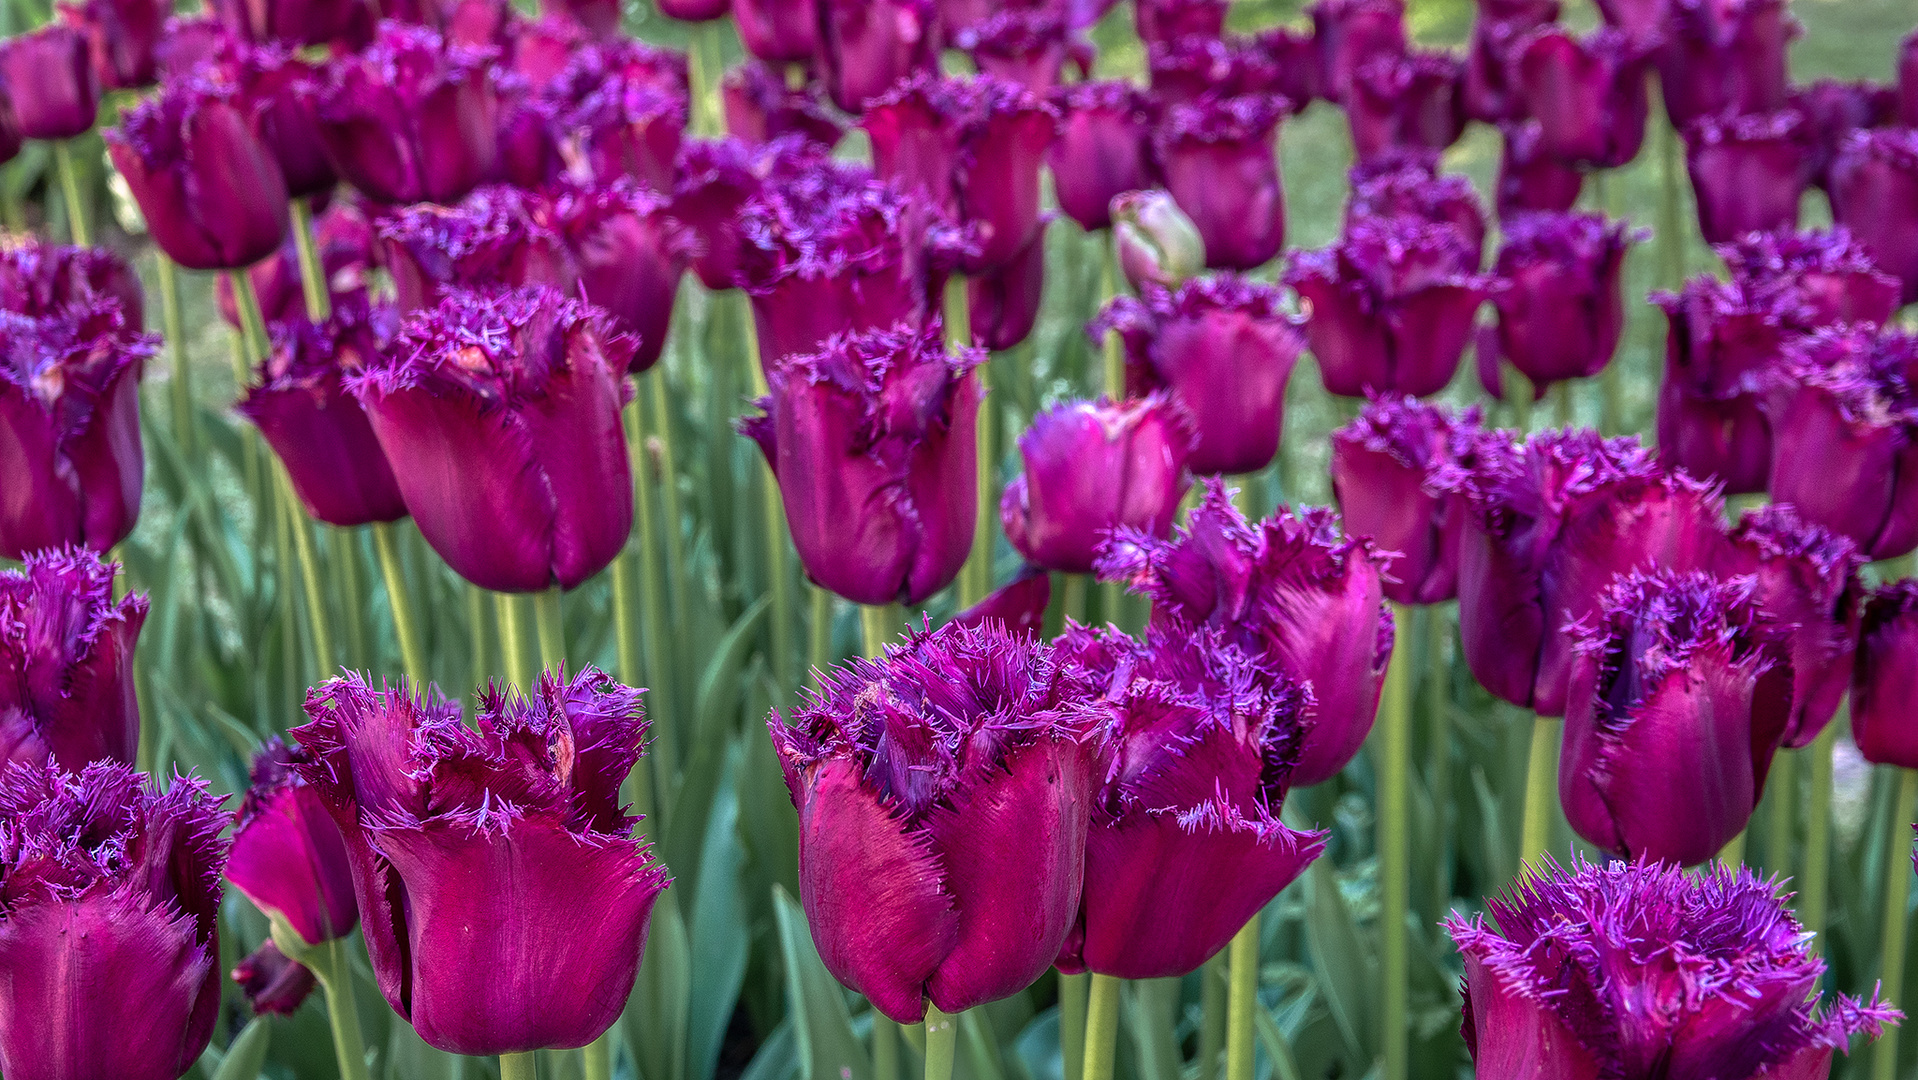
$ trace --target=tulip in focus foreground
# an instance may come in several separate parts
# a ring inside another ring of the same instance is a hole
[[[1368,537],[1388,561],[1383,577],[1384,596],[1399,604],[1432,604],[1456,596],[1459,550],[1469,508],[1458,488],[1458,472],[1472,468],[1480,435],[1480,412],[1475,408],[1460,411],[1407,398],[1370,400],[1356,420],[1332,434],[1331,481],[1345,527],[1352,535]]]
[[[144,593],[113,600],[113,583],[117,567],[85,549],[69,548],[28,553],[23,570],[0,573],[0,762],[52,763],[68,769],[82,769],[95,760],[133,763],[138,748],[140,719],[134,680],[134,648],[150,607]]]
[[[1918,692],[1918,579],[1907,578],[1884,586],[1871,594],[1864,603],[1851,690],[1852,733],[1861,754],[1867,761],[1918,770],[1918,722],[1914,722],[1911,704]]]
[[[277,737],[268,741],[253,757],[250,785],[238,813],[226,875],[236,888],[270,917],[284,922],[305,944],[316,945],[348,936],[358,924],[359,916],[348,853],[341,832],[318,793],[294,771],[295,752]]]

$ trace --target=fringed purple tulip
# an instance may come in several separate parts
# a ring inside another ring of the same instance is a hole
[[[1101,579],[1121,581],[1153,600],[1152,623],[1177,634],[1208,626],[1254,661],[1257,668],[1279,673],[1310,688],[1314,699],[1291,781],[1294,786],[1309,786],[1334,777],[1360,749],[1373,722],[1394,639],[1392,614],[1381,593],[1386,558],[1368,541],[1343,537],[1335,515],[1327,509],[1282,510],[1261,522],[1248,525],[1221,481],[1209,480],[1199,504],[1170,541],[1127,529],[1115,535],[1096,566]]]
[[[1046,259],[1046,232],[1056,215],[1049,212],[1041,215],[1038,230],[1023,250],[1016,254],[1009,264],[968,280],[967,291],[970,321],[974,345],[995,352],[1014,348],[1029,337],[1036,326],[1043,295]]]
[[[1149,45],[1195,37],[1219,38],[1223,33],[1230,0],[1137,0],[1134,11],[1136,32],[1141,41]]]
[[[578,27],[584,35],[597,39],[608,39],[619,35],[621,15],[618,0],[541,0],[540,11],[542,18],[566,22]],[[696,3],[700,0],[689,0]]]
[[[1115,81],[1080,82],[1056,89],[1050,99],[1063,118],[1046,158],[1051,169],[1060,208],[1087,231],[1112,226],[1111,201],[1121,194],[1150,187],[1154,169],[1150,153],[1150,99],[1130,83]]]
[[[485,179],[507,183],[530,190],[542,190],[555,182],[565,168],[555,131],[557,110],[555,102],[533,91],[527,78],[507,70],[496,77],[496,156],[494,169]]]
[[[246,118],[250,129],[278,164],[289,196],[297,198],[331,192],[339,178],[321,140],[315,99],[322,79],[321,69],[301,59],[283,45],[240,46],[232,66],[238,88],[233,100]]]
[[[400,209],[380,220],[376,228],[383,263],[392,275],[398,308],[403,314],[435,306],[453,291],[486,286],[546,285],[560,292],[571,292],[576,274],[567,248],[552,219],[552,210],[538,197],[503,184],[478,188],[451,208],[425,203]]]
[[[1380,394],[1426,396],[1442,390],[1451,380],[1471,334],[1477,309],[1495,291],[1496,279],[1475,272],[1476,262],[1457,228],[1405,218],[1355,221],[1333,247],[1297,254],[1284,278],[1310,307],[1305,334],[1328,392],[1349,396]]]
[[[1830,79],[1819,79],[1805,86],[1794,88],[1788,98],[1788,105],[1806,117],[1805,134],[1808,152],[1808,181],[1813,188],[1830,189],[1830,168],[1846,138],[1852,131],[1888,126],[1898,119],[1900,106],[1897,91],[1866,81],[1842,82]]]
[[[1461,258],[1464,265],[1474,267],[1480,265],[1487,228],[1483,211],[1469,177],[1458,174],[1438,175],[1422,161],[1408,161],[1402,156],[1386,159],[1373,166],[1357,165],[1350,171],[1350,197],[1345,210],[1346,225],[1365,218],[1384,219],[1402,216],[1454,227],[1470,249]]]
[[[1112,200],[1110,210],[1115,256],[1122,274],[1135,290],[1144,291],[1148,283],[1173,290],[1205,270],[1205,242],[1190,218],[1184,214],[1170,194],[1160,189],[1125,192]]]
[[[1252,48],[1259,60],[1253,73],[1260,81],[1246,89],[1273,92],[1285,97],[1301,110],[1314,99],[1327,98],[1318,45],[1311,31],[1279,26],[1260,31],[1252,36]]]
[[[1327,100],[1337,103],[1345,102],[1354,75],[1369,60],[1380,55],[1391,56],[1403,54],[1407,48],[1403,0],[1319,0],[1306,9],[1312,20],[1319,56],[1320,91]]]
[[[428,27],[384,22],[375,41],[361,53],[333,60],[327,83],[320,91],[318,110],[322,140],[343,178],[373,199],[398,205],[426,201],[450,204],[461,199],[492,172],[497,162],[497,104],[487,51],[450,42]]]
[[[752,61],[729,70],[721,83],[727,133],[755,147],[792,135],[828,150],[837,144],[847,129],[844,122],[824,98],[816,84],[809,83],[797,89],[789,87],[781,74],[766,64]]]
[[[1776,881],[1760,880],[1750,869],[1713,866],[1692,874],[1673,866],[1578,861],[1567,870],[1552,862],[1488,906],[1498,928],[1456,914],[1445,924],[1464,958],[1464,1038],[1481,1076],[1580,1080],[1652,1074],[1800,1080],[1824,1080],[1834,1051],[1845,1050],[1854,1034],[1874,1035],[1901,1015],[1889,1006],[1840,996],[1820,1001],[1817,994],[1825,967],[1789,909]]]
[[[43,548],[79,543],[103,553],[130,535],[139,511],[144,470],[138,415],[138,385],[145,363],[157,353],[158,338],[129,332],[117,301],[103,297],[38,318],[0,311],[0,477],[0,556],[16,559]]]
[[[175,16],[166,21],[160,38],[155,47],[155,61],[161,81],[173,81],[195,76],[203,66],[224,64],[230,60],[242,43],[217,19],[203,15],[189,17]]]
[[[1127,397],[1141,397],[1161,389],[1171,395],[1190,416],[1196,437],[1187,463],[1196,474],[1239,474],[1256,472],[1272,462],[1280,443],[1285,386],[1304,343],[1277,287],[1226,274],[1189,280],[1175,290],[1147,285],[1141,299],[1115,297],[1087,329],[1096,342],[1111,330],[1120,333],[1126,353]]]
[[[689,104],[685,94],[660,87],[656,73],[650,69],[634,72],[617,56],[595,63],[591,53],[566,76],[583,91],[556,116],[556,128],[564,134],[560,145],[575,177],[605,183],[629,176],[658,193],[671,193],[675,179],[675,167],[689,117]]]
[[[1027,566],[1007,584],[994,591],[978,603],[954,616],[952,622],[964,627],[979,627],[989,622],[997,622],[1014,634],[1037,636],[1042,630],[1051,595],[1051,574],[1043,568]]]
[[[144,304],[141,282],[131,265],[106,247],[82,247],[52,244],[32,237],[19,237],[0,247],[0,310],[33,317],[49,316],[73,306],[86,306],[104,298],[116,301],[126,326],[136,328],[144,324]]]
[[[1787,48],[1802,29],[1787,11],[1786,0],[1671,0],[1670,14],[1663,29],[1664,45],[1659,54],[1661,91],[1670,120],[1680,131],[1704,116],[1771,113],[1785,106],[1788,91]]]
[[[976,349],[951,357],[934,335],[905,325],[830,338],[817,352],[790,356],[768,366],[770,396],[758,402],[765,415],[741,420],[739,430],[759,444],[779,485],[794,542],[807,575],[822,587],[857,603],[917,605],[953,581],[971,548],[976,506],[976,418],[982,395],[973,371],[985,358]]]
[[[1669,28],[1673,0],[1596,0],[1596,6],[1603,23],[1626,34],[1631,40],[1652,44],[1662,43]]]
[[[1788,109],[1777,113],[1731,117],[1702,117],[1686,128],[1687,168],[1696,195],[1699,227],[1707,243],[1724,244],[1750,232],[1795,228],[1810,165],[1802,113]]]
[[[1833,718],[1849,681],[1858,634],[1862,584],[1857,573],[1864,560],[1850,540],[1804,521],[1791,505],[1779,503],[1748,511],[1731,531],[1732,555],[1722,566],[1731,574],[1752,576],[1755,584],[1754,599],[1769,619],[1786,632],[1775,661],[1792,672],[1791,709],[1783,740],[1785,747],[1797,748],[1810,744]]]
[[[1688,280],[1681,294],[1654,293],[1650,299],[1665,310],[1669,323],[1665,371],[1660,392],[1656,434],[1660,456],[1668,467],[1682,468],[1695,476],[1716,479],[1732,494],[1765,491],[1769,479],[1772,453],[1771,431],[1759,408],[1758,393],[1762,374],[1776,362],[1788,331],[1782,312],[1790,308],[1777,290],[1757,290],[1703,276]]]
[[[365,44],[365,31],[371,25],[372,14],[365,0],[208,0],[207,10],[221,21],[238,40],[260,44],[277,43],[293,48],[338,42],[355,48]]]
[[[1771,311],[1780,326],[1805,334],[1830,325],[1855,323],[1888,324],[1900,303],[1899,281],[1880,270],[1865,248],[1843,227],[1825,231],[1813,230],[1751,234],[1716,249],[1729,269],[1733,281],[1748,294],[1773,300]]]
[[[1057,966],[1126,979],[1177,977],[1198,969],[1323,852],[1325,833],[1293,831],[1278,819],[1295,758],[1308,735],[1311,691],[1224,643],[1216,631],[1153,626],[1142,645],[1113,629],[1101,634],[1071,626],[1057,647],[1089,669],[1114,715],[1098,747],[1104,780],[1092,797],[1082,912]]]
[[[1616,168],[1634,159],[1643,143],[1648,111],[1646,78],[1649,62],[1644,48],[1615,29],[1603,28],[1580,38],[1554,23],[1533,31],[1516,46],[1516,81],[1528,114],[1539,122],[1540,150],[1565,162],[1600,168]]]
[[[98,108],[99,84],[90,61],[88,40],[84,34],[67,25],[56,23],[0,41],[0,85],[10,100],[20,135],[27,139],[57,141],[81,135],[94,126]]]
[[[976,628],[953,626],[913,634],[879,660],[859,660],[827,674],[787,726],[776,711],[768,724],[798,816],[800,892],[814,941],[827,969],[893,1020],[908,1024],[924,1017],[926,1000],[950,1015],[1022,991],[1051,965],[1079,913],[1095,762],[1090,734],[1101,718],[1090,677],[1039,641],[990,622]]]
[[[256,1016],[268,1014],[291,1016],[319,984],[310,969],[284,955],[270,938],[236,964],[230,974]]]
[[[1357,160],[1364,163],[1398,148],[1443,150],[1455,143],[1463,132],[1466,119],[1463,92],[1464,67],[1461,61],[1445,53],[1420,52],[1374,57],[1354,72],[1344,102]]]
[[[1557,21],[1561,9],[1558,0],[1479,0],[1466,63],[1462,93],[1467,116],[1496,125],[1523,119],[1525,108],[1514,81],[1512,69],[1515,46],[1535,29]]]
[[[1829,191],[1834,222],[1849,229],[1878,263],[1879,268],[1900,279],[1903,286],[1902,302],[1918,301],[1918,129],[1889,128],[1855,131],[1845,138],[1830,168]]]
[[[149,609],[148,597],[137,593],[115,602],[112,587],[118,564],[101,562],[95,553],[75,547],[28,552],[23,570],[0,573],[0,699],[0,762],[52,763],[65,768],[83,768],[92,761],[134,762],[140,723],[134,680],[134,649]]]
[[[160,0],[81,0],[58,5],[65,23],[79,29],[86,37],[93,70],[103,88],[109,90],[137,90],[150,86],[158,79],[154,51],[173,6]]]
[[[605,567],[623,548],[631,530],[633,506],[627,447],[619,417],[622,377],[635,344],[596,309],[537,285],[510,291],[459,292],[409,318],[396,342],[347,379],[347,388],[364,407],[409,508],[428,542],[454,570],[476,585],[505,593],[576,587]]]
[[[737,137],[689,142],[682,149],[670,215],[683,229],[682,238],[690,247],[690,265],[707,289],[717,291],[737,287],[742,257],[741,211],[747,201],[765,191],[769,181],[777,184],[816,165],[822,155],[813,144],[788,136],[769,146],[751,146]]]
[[[1282,186],[1276,154],[1276,132],[1291,103],[1271,94],[1257,94],[1171,106],[1154,132],[1154,148],[1168,190],[1205,239],[1206,265],[1212,269],[1249,270],[1269,262],[1283,245],[1285,223]]]
[[[1532,382],[1537,399],[1556,381],[1597,376],[1615,354],[1625,322],[1621,276],[1627,248],[1650,234],[1596,214],[1539,214],[1518,215],[1505,222],[1505,243],[1499,253],[1494,272],[1505,286],[1491,297],[1498,314],[1497,351]]]
[[[1331,482],[1344,524],[1351,535],[1368,537],[1388,561],[1382,578],[1385,597],[1400,604],[1432,604],[1451,599],[1457,594],[1459,551],[1469,509],[1455,476],[1475,465],[1481,418],[1476,407],[1460,412],[1408,398],[1369,401],[1354,421],[1332,434]]]
[[[457,1054],[484,1055],[585,1046],[613,1025],[633,988],[654,901],[669,881],[622,805],[618,787],[641,756],[646,729],[639,694],[589,666],[571,679],[544,673],[529,698],[494,684],[481,694],[476,729],[462,724],[459,707],[433,693],[417,698],[408,686],[375,690],[353,674],[332,680],[307,695],[308,723],[292,732],[306,752],[293,768],[325,804],[344,837],[372,969],[388,1002],[429,1045]]]
[[[559,197],[556,220],[568,247],[580,297],[610,317],[613,327],[635,341],[626,372],[634,375],[649,369],[661,356],[670,324],[679,281],[687,267],[694,240],[670,215],[668,202],[624,177],[608,186],[570,191]]]
[[[1577,168],[1553,156],[1544,149],[1543,125],[1535,119],[1500,125],[1503,145],[1496,189],[1496,206],[1501,218],[1531,211],[1567,212],[1576,204],[1582,187],[1583,175]]]
[[[305,943],[316,945],[350,935],[360,918],[348,853],[340,831],[321,796],[294,771],[295,752],[275,736],[253,756],[250,785],[238,814],[225,876],[264,913],[285,922]]]
[[[1189,37],[1154,43],[1146,51],[1153,103],[1161,109],[1177,104],[1190,104],[1205,99],[1274,94],[1301,108],[1318,94],[1317,52],[1311,40],[1282,27],[1253,36]]]
[[[1864,602],[1853,677],[1850,709],[1852,732],[1860,753],[1870,762],[1918,769],[1918,723],[1913,723],[1910,704],[1918,693],[1918,579],[1905,578],[1877,589]]]
[[[1004,10],[958,33],[954,43],[971,55],[981,75],[1012,83],[1044,98],[1061,82],[1061,71],[1068,57],[1075,51],[1064,12],[1046,7]]]
[[[932,0],[810,0],[819,12],[814,62],[835,103],[848,112],[860,113],[868,102],[916,74],[937,72],[938,30]]]
[[[1159,538],[1167,537],[1189,482],[1185,466],[1195,441],[1191,421],[1180,407],[1161,392],[1116,403],[1109,400],[1064,402],[1037,415],[1018,441],[1024,471],[1006,486],[999,512],[1008,540],[1029,561],[1046,569],[1072,573],[1091,573],[1099,550],[1111,530],[1125,526]]]
[[[732,16],[742,44],[746,51],[761,61],[771,64],[782,64],[812,60],[818,47],[818,0],[731,0]]]

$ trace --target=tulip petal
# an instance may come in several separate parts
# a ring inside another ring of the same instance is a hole
[[[1468,944],[1460,942],[1464,957],[1465,1034],[1479,1074],[1492,1080],[1597,1080],[1603,1074],[1599,1060],[1572,1033],[1537,992],[1507,967],[1507,963],[1494,963],[1476,953]]]

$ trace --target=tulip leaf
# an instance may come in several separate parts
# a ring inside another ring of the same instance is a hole
[[[1323,860],[1315,861],[1306,872],[1307,885],[1306,934],[1308,948],[1329,1009],[1354,1059],[1368,1061],[1372,1057],[1365,1020],[1374,1013],[1368,991],[1376,984],[1375,967],[1341,891],[1334,870]]]
[[[623,1019],[627,1040],[642,1080],[685,1080],[691,965],[687,930],[678,906],[679,889],[675,887],[660,895],[655,904],[640,971]]]
[[[720,641],[701,678],[697,698],[697,725],[690,734],[690,750],[661,840],[662,858],[675,870],[686,893],[696,893],[699,862],[707,826],[731,734],[735,731],[743,684],[740,673],[752,651],[757,626],[769,608],[770,596],[762,598],[739,617]]]
[[[711,1077],[743,983],[748,960],[749,935],[741,931],[750,924],[743,903],[741,877],[744,855],[738,840],[739,809],[734,780],[743,753],[735,741],[715,799],[701,858],[690,933],[691,980],[687,1039],[688,1075],[694,1080],[707,1080]]]
[[[801,1080],[874,1080],[869,1055],[853,1031],[850,1013],[839,985],[823,965],[813,944],[804,911],[782,887],[774,886],[774,907],[786,973],[789,1015],[799,1046]]]
[[[738,1080],[795,1080],[799,1071],[796,1042],[791,1021],[782,1021],[758,1048],[740,1076]]]
[[[270,1032],[266,1016],[255,1016],[232,1041],[211,1080],[257,1080],[265,1064],[270,1042]]]
[[[1174,1029],[1174,1016],[1180,990],[1178,979],[1152,979],[1126,982],[1124,1000],[1127,1009],[1127,1024],[1138,1051],[1141,1080],[1179,1080],[1182,1064],[1182,1057]]]

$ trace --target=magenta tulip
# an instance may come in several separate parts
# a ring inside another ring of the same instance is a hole
[[[1487,228],[1482,207],[1469,178],[1459,174],[1436,175],[1436,161],[1422,155],[1415,161],[1402,154],[1390,156],[1372,165],[1355,165],[1350,174],[1350,195],[1345,212],[1346,227],[1361,219],[1383,219],[1404,216],[1455,228],[1469,249],[1461,255],[1462,264],[1471,268],[1480,265]]]
[[[814,61],[835,103],[848,112],[858,113],[873,99],[916,74],[936,72],[939,40],[932,0],[801,0],[803,6],[816,6],[819,13]]]
[[[345,841],[320,795],[294,771],[295,753],[276,737],[254,754],[250,785],[238,814],[225,876],[264,913],[285,923],[307,943],[314,946],[350,935],[360,919]]]
[[[1130,83],[1115,81],[1080,82],[1055,89],[1050,100],[1063,118],[1047,155],[1061,209],[1087,231],[1111,226],[1111,200],[1126,192],[1149,188],[1154,171],[1150,147],[1150,100]]]
[[[1276,95],[1256,94],[1170,106],[1154,133],[1154,148],[1167,188],[1205,240],[1207,266],[1215,269],[1250,270],[1269,262],[1283,246],[1285,221],[1282,186],[1276,154],[1276,132],[1291,103]]]
[[[1903,282],[1903,303],[1918,301],[1918,200],[1918,129],[1891,128],[1855,131],[1845,138],[1830,168],[1829,191],[1834,222],[1849,229],[1883,269]]]
[[[1918,769],[1918,724],[1913,724],[1908,704],[1918,689],[1918,580],[1908,578],[1883,586],[1869,595],[1864,604],[1851,690],[1851,729],[1860,753],[1870,762]]]
[[[1325,98],[1336,103],[1345,102],[1354,75],[1369,60],[1379,55],[1392,56],[1403,54],[1407,47],[1407,35],[1404,25],[1405,4],[1401,0],[1319,0],[1306,9],[1314,25],[1314,36],[1318,49],[1320,91]]]
[[[1651,299],[1665,310],[1669,322],[1665,371],[1660,392],[1657,427],[1660,457],[1667,465],[1721,482],[1729,493],[1765,491],[1770,475],[1772,447],[1771,431],[1759,408],[1758,393],[1763,373],[1776,362],[1788,331],[1780,312],[1792,306],[1778,292],[1757,290],[1700,276],[1687,282],[1682,294],[1654,293]]]
[[[1137,0],[1134,7],[1135,27],[1139,39],[1148,45],[1194,37],[1218,38],[1223,32],[1230,0]]]
[[[1444,53],[1419,52],[1375,57],[1354,71],[1344,103],[1358,162],[1366,162],[1396,148],[1446,149],[1463,134],[1466,118],[1463,93],[1464,68],[1461,61]]]
[[[259,948],[240,960],[229,974],[256,1015],[270,1014],[291,1016],[318,985],[316,978],[310,969],[284,955],[270,938],[263,941]]]
[[[1530,380],[1539,399],[1554,381],[1597,376],[1612,359],[1624,328],[1625,312],[1621,280],[1624,257],[1630,245],[1648,238],[1649,233],[1595,214],[1536,214],[1518,215],[1505,222],[1506,239],[1494,269],[1505,286],[1491,298],[1498,314],[1497,351]]]
[[[796,89],[788,86],[782,74],[764,63],[748,62],[729,70],[721,84],[727,132],[750,145],[764,145],[791,135],[829,150],[837,144],[847,126],[813,82]],[[691,144],[681,145],[683,154]]]
[[[650,368],[662,355],[679,283],[694,243],[683,226],[669,216],[670,204],[631,180],[623,178],[605,187],[570,190],[560,197],[555,213],[558,227],[567,246],[580,297],[609,316],[613,327],[635,341],[626,373],[637,374]]]
[[[1670,0],[1671,8],[1664,30],[1664,45],[1659,54],[1661,91],[1671,123],[1681,130],[1704,116],[1770,113],[1785,106],[1788,89],[1787,48],[1802,29],[1786,10],[1786,0]]]
[[[747,52],[765,63],[778,64],[812,60],[819,38],[817,0],[732,0],[732,15],[741,42]]]
[[[1899,305],[1901,283],[1879,269],[1867,250],[1843,227],[1833,229],[1751,234],[1717,249],[1736,284],[1748,294],[1774,300],[1771,312],[1780,326],[1803,334],[1834,324],[1860,323],[1887,324]]]
[[[978,627],[990,622],[997,622],[1014,634],[1037,635],[1042,630],[1051,595],[1051,574],[1042,568],[1027,566],[1009,582],[973,606],[958,613],[951,621],[961,627]]]
[[[1369,538],[1387,561],[1382,578],[1385,597],[1400,604],[1431,604],[1449,600],[1457,594],[1459,551],[1469,509],[1456,477],[1475,463],[1482,419],[1477,408],[1457,411],[1407,398],[1370,400],[1353,422],[1332,433],[1331,481],[1345,527],[1353,535]]]
[[[1648,62],[1644,47],[1615,29],[1603,28],[1580,38],[1554,23],[1534,30],[1515,46],[1516,81],[1528,114],[1539,122],[1540,150],[1565,162],[1610,169],[1632,161],[1643,143],[1648,109],[1646,82]]]
[[[1522,120],[1526,110],[1515,85],[1512,68],[1515,46],[1533,30],[1557,21],[1560,11],[1559,0],[1478,0],[1477,16],[1474,20],[1462,91],[1466,115],[1484,122],[1498,124]]]
[[[1543,125],[1535,119],[1521,122],[1500,124],[1503,146],[1497,182],[1496,204],[1500,218],[1530,211],[1567,212],[1577,203],[1584,176],[1578,169],[1547,152],[1544,146]]]
[[[84,307],[106,298],[117,302],[126,327],[139,328],[144,324],[144,302],[140,278],[125,260],[108,248],[58,245],[25,236],[0,249],[0,309],[31,317],[48,317],[72,306]]]
[[[1042,98],[1060,84],[1062,68],[1073,52],[1082,52],[1071,38],[1065,12],[1045,7],[1026,9],[1011,9],[998,12],[986,20],[958,32],[953,42],[971,56],[980,74],[1017,85]]]
[[[1751,232],[1796,228],[1801,197],[1811,168],[1802,114],[1790,109],[1770,114],[1696,120],[1686,129],[1687,167],[1696,195],[1700,230],[1709,244],[1725,243]]]
[[[90,61],[88,37],[70,26],[57,23],[0,41],[0,86],[5,88],[21,136],[31,140],[64,140],[83,134],[94,126],[98,107],[99,81]]]
[[[1862,585],[1858,572],[1864,561],[1852,541],[1803,520],[1790,504],[1776,503],[1747,512],[1731,531],[1732,554],[1724,566],[1729,573],[1753,577],[1755,603],[1784,633],[1783,643],[1772,643],[1775,664],[1792,672],[1791,709],[1782,744],[1793,749],[1810,744],[1834,716],[1849,681],[1858,634]]]
[[[78,547],[27,552],[24,569],[0,574],[0,663],[0,762],[52,763],[64,768],[83,768],[91,761],[133,762],[139,739],[140,716],[135,694],[133,663],[136,642],[149,610],[148,597],[138,593],[115,601],[113,585],[118,564],[102,562],[95,553]]]
[[[497,159],[497,104],[487,51],[453,43],[429,28],[387,21],[370,47],[358,54],[334,60],[317,104],[321,137],[341,176],[372,199],[398,204],[428,201],[449,204],[460,200],[494,170]]]
[[[490,185],[476,189],[451,208],[428,203],[402,208],[380,219],[376,229],[382,261],[393,277],[397,305],[402,314],[433,307],[453,291],[489,286],[545,285],[561,292],[572,292],[577,273],[547,201],[506,185]]]
[[[62,3],[58,8],[66,23],[79,29],[86,37],[92,68],[102,87],[108,90],[134,90],[151,86],[157,79],[157,65],[154,52],[172,8],[171,4],[153,0],[82,0],[77,3]]]
[[[1806,86],[1793,88],[1787,103],[1806,117],[1805,132],[1809,155],[1808,168],[1810,185],[1822,189],[1830,188],[1830,168],[1846,138],[1852,131],[1887,126],[1898,119],[1900,106],[1897,91],[1866,81],[1842,82],[1830,79],[1818,79]]]
[[[1049,212],[1041,215],[1038,231],[1009,264],[968,280],[967,289],[969,316],[974,345],[994,352],[1012,349],[1029,338],[1036,326],[1043,296],[1046,259],[1046,233],[1055,215]]]

